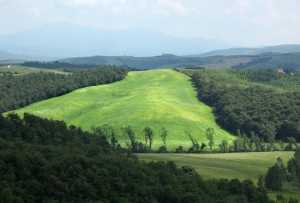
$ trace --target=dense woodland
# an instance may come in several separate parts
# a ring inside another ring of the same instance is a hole
[[[123,67],[103,66],[96,69],[81,70],[79,71],[74,71],[69,74],[65,75],[64,74],[48,73],[43,72],[17,76],[10,73],[5,73],[0,76],[0,113],[22,107],[32,103],[68,93],[76,89],[96,85],[110,83],[121,80],[126,76],[129,69]]]
[[[291,138],[293,138],[300,142],[300,91],[294,88],[300,85],[300,77],[296,76],[292,77],[266,71],[246,71],[228,70],[224,73],[202,69],[197,70],[183,70],[186,74],[190,75],[197,89],[200,100],[213,107],[217,122],[225,129],[235,134],[251,137],[257,136],[265,141],[272,142],[276,139],[286,141]],[[250,83],[242,83],[247,80]],[[215,81],[214,78],[220,78]]]
[[[140,162],[133,155],[118,146],[110,146],[104,137],[84,132],[79,128],[72,126],[68,127],[64,122],[44,119],[25,113],[23,119],[13,113],[6,117],[0,116],[0,202],[165,202],[269,202],[266,191],[256,188],[251,180],[240,181],[236,179],[230,180],[225,179],[205,181],[192,169],[186,166],[179,168],[172,162],[164,163],[165,162],[150,163]]]

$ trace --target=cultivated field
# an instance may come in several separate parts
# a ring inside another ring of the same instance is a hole
[[[84,88],[75,91],[66,95],[39,102],[15,111],[20,114],[27,112],[43,117],[66,121],[67,123],[82,127],[85,130],[90,130],[92,125],[99,126],[106,124],[110,124],[114,126],[119,141],[123,146],[127,138],[124,137],[120,129],[129,125],[134,129],[137,140],[144,142],[143,128],[147,126],[151,127],[154,131],[154,140],[153,147],[157,148],[163,144],[159,136],[162,126],[168,130],[167,147],[172,150],[181,145],[186,149],[192,145],[184,131],[188,130],[198,142],[208,142],[205,133],[206,129],[210,127],[214,128],[215,147],[225,138],[230,144],[235,137],[223,130],[216,124],[211,108],[198,101],[196,94],[189,77],[181,73],[171,70],[153,70],[146,71],[129,72],[128,76],[122,81],[111,84]]]

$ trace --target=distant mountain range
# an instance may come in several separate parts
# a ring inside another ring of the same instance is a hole
[[[278,66],[294,69],[300,69],[300,45],[293,44],[287,45],[270,46],[259,48],[231,48],[232,45],[217,39],[208,40],[199,38],[180,38],[140,28],[132,28],[117,30],[110,30],[98,29],[67,23],[54,23],[35,29],[14,34],[0,36],[0,64],[21,63],[24,61],[50,61],[57,60],[77,64],[93,64],[98,65],[102,64],[119,65],[123,65],[139,69],[167,68],[176,67],[201,67],[214,68],[267,69]]]
[[[276,53],[264,53],[266,54],[252,55],[219,56],[201,57],[189,57],[179,56],[168,54],[152,57],[139,57],[117,56],[101,56],[85,57],[69,58],[60,60],[61,62],[65,62],[75,64],[92,64],[99,65],[103,64],[128,66],[132,68],[141,69],[175,68],[184,67],[195,68],[199,67],[212,68],[223,68],[246,69],[257,69],[262,70],[271,69],[276,67],[280,67],[284,69],[293,70],[300,70],[300,53],[288,53],[284,54]]]
[[[293,53],[300,52],[300,45],[296,44],[286,44],[284,45],[270,46],[259,48],[233,48],[218,50],[207,52],[203,54],[191,55],[193,57],[200,57],[219,56],[224,56],[243,55],[255,55],[267,53]]]
[[[14,34],[0,36],[0,50],[19,55],[40,56],[42,57],[59,58],[84,56],[99,55],[117,55],[121,56],[125,55],[134,56],[153,56],[160,55],[164,53],[169,53],[179,55],[183,55],[201,53],[218,49],[230,48],[232,45],[217,39],[187,38],[181,38],[168,35],[138,27],[118,30],[111,30],[99,29],[67,23],[53,23],[34,29]]]

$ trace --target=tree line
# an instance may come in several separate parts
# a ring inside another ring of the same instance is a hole
[[[0,113],[20,108],[35,102],[66,94],[76,89],[90,86],[110,83],[122,80],[128,73],[129,69],[124,67],[102,66],[101,67],[94,69],[75,71],[67,75],[52,73],[47,73],[43,72],[37,73],[33,73],[19,76],[15,76],[10,73],[5,73],[0,76]]]
[[[298,149],[298,145],[296,141],[293,137],[287,137],[286,142],[280,141],[271,140],[265,141],[254,134],[249,135],[243,134],[238,130],[236,139],[230,144],[225,138],[219,143],[215,143],[214,129],[210,127],[206,129],[206,134],[207,142],[199,143],[197,139],[188,131],[185,131],[186,139],[190,140],[191,145],[185,150],[183,146],[179,146],[172,152],[179,153],[191,153],[218,152],[224,153],[237,152],[254,152],[277,151],[293,151]],[[121,127],[123,135],[123,143],[125,143],[124,147],[134,153],[147,153],[151,152],[164,153],[171,152],[167,147],[167,142],[169,135],[168,130],[164,127],[161,128],[158,135],[155,135],[151,127],[148,126],[144,128],[142,132],[144,135],[145,142],[138,141],[135,136],[135,132],[131,126]],[[91,126],[91,131],[96,135],[105,137],[110,143],[113,147],[117,148],[121,147],[119,138],[122,136],[116,136],[115,130],[113,126],[108,124],[104,124],[101,126]],[[152,148],[153,143],[154,139],[159,140],[162,144],[158,149],[154,150]]]
[[[273,142],[276,140],[280,140],[287,141],[291,138],[300,141],[300,91],[288,91],[280,92],[260,86],[252,86],[244,87],[236,85],[227,85],[220,81],[210,80],[205,76],[205,70],[183,71],[190,76],[198,91],[198,96],[201,101],[212,107],[217,121],[220,125],[231,133],[245,135],[249,137],[257,137],[265,142]],[[278,76],[274,73],[260,71],[261,76],[260,76],[255,79],[258,83],[261,80],[268,81],[274,81],[274,77],[284,77],[282,76]],[[248,80],[254,80],[253,75],[257,75],[248,70],[247,72],[239,73]],[[295,82],[285,82],[281,87],[287,87]],[[298,81],[299,86],[299,78],[295,78],[290,80]],[[239,72],[236,70],[230,70],[230,72]],[[288,80],[285,77],[281,82]]]
[[[74,64],[65,62],[57,61],[48,62],[34,61],[26,61],[20,65],[23,65],[21,66],[34,67],[38,68],[53,69],[59,69],[63,70],[74,69],[80,69],[95,68],[98,66],[94,64]]]
[[[166,202],[243,202],[259,202],[264,203],[269,201],[266,191],[261,191],[249,180],[240,181],[237,179],[205,180],[191,168],[186,166],[178,167],[172,162],[141,162],[126,149],[110,145],[105,137],[85,132],[74,126],[67,126],[65,122],[45,119],[25,113],[22,119],[17,114],[10,114],[6,117],[0,116],[0,202]],[[149,133],[146,128],[145,134]]]

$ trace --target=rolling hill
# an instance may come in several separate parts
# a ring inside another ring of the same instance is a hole
[[[107,85],[103,85],[84,88],[65,95],[36,103],[15,111],[20,115],[27,112],[43,117],[60,120],[64,120],[67,124],[79,126],[86,130],[91,130],[91,125],[100,126],[104,124],[112,124],[115,130],[120,144],[124,145],[126,141],[120,129],[129,125],[134,129],[137,140],[144,142],[143,128],[148,126],[152,128],[154,132],[154,140],[153,147],[157,149],[162,143],[160,136],[162,126],[168,130],[167,147],[172,150],[181,145],[186,149],[190,147],[191,143],[184,131],[189,131],[198,142],[208,143],[205,133],[206,129],[210,127],[214,128],[215,146],[217,146],[224,138],[230,142],[236,138],[220,128],[216,123],[211,108],[198,101],[196,94],[189,77],[173,70],[153,70],[147,71],[129,72],[128,76],[122,81]]]
[[[268,46],[260,48],[234,48],[224,49],[212,51],[206,53],[195,55],[193,56],[197,57],[201,57],[218,56],[224,56],[243,55],[257,55],[267,53],[293,53],[300,52],[300,45],[296,44],[283,44],[285,45]]]
[[[283,54],[273,53],[265,53],[267,54],[251,55],[220,56],[196,57],[180,56],[169,54],[164,54],[159,56],[147,57],[119,56],[103,56],[81,57],[69,58],[58,60],[61,62],[65,62],[75,64],[88,64],[103,65],[101,64],[111,65],[128,66],[132,68],[139,69],[147,69],[172,68],[186,67],[193,68],[199,67],[214,68],[222,68],[229,69],[227,68],[242,69],[249,69],[264,70],[271,69],[277,67],[281,67],[285,69],[289,69],[294,70],[300,69],[300,53],[287,53]]]

